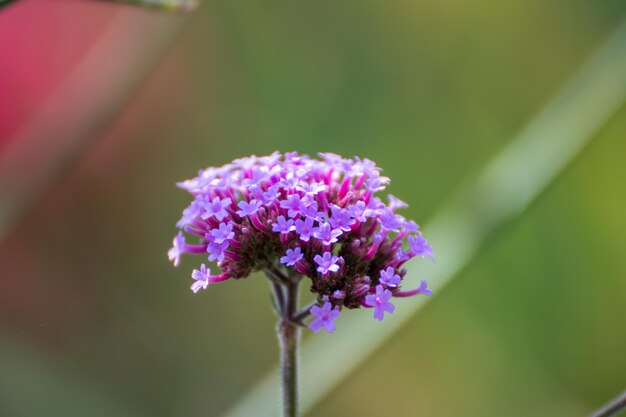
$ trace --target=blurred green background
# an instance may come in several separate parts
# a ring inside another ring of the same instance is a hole
[[[189,272],[201,260],[188,257],[174,270],[165,257],[180,213],[190,198],[175,187],[175,181],[194,176],[199,168],[222,164],[241,156],[293,150],[311,154],[323,151],[372,158],[392,180],[390,191],[411,205],[405,214],[423,225],[536,115],[626,16],[624,1],[541,0],[478,0],[250,2],[207,1],[185,20],[163,57],[126,104],[60,180],[49,189],[0,244],[0,416],[219,416],[276,363],[277,353],[268,286],[261,276],[214,286],[197,296],[189,292]],[[469,266],[408,325],[310,412],[311,416],[584,416],[626,387],[626,109],[624,104],[580,155],[518,220],[497,229]]]

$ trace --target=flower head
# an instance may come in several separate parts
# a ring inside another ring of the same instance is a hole
[[[309,310],[314,318],[309,327],[316,332],[323,328],[330,332],[334,330],[334,320],[343,308],[373,308],[375,318],[380,320],[394,309],[391,298],[431,294],[424,280],[417,289],[406,291],[401,288],[405,274],[402,265],[414,257],[433,258],[433,250],[421,233],[417,224],[396,213],[408,205],[395,197],[382,198],[379,193],[389,185],[389,178],[381,176],[381,170],[370,159],[349,159],[330,153],[320,154],[318,159],[292,152],[261,157],[252,156],[238,159],[226,165],[202,169],[196,177],[179,183],[180,187],[194,196],[177,225],[181,230],[174,239],[167,256],[177,267],[183,253],[203,254],[219,273],[211,277],[209,268],[203,264],[192,272],[194,292],[207,288],[209,283],[244,278],[256,271],[272,268],[282,277],[305,276],[310,280],[310,290],[316,295],[318,305]]]

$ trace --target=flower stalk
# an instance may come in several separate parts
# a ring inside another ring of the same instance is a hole
[[[281,282],[277,282],[275,273],[265,270],[274,291],[275,303],[279,317],[277,328],[280,352],[280,369],[282,413],[282,417],[297,417],[298,413],[298,351],[300,334],[299,321],[308,315],[308,309],[298,313],[299,286],[301,277],[294,274]]]
[[[312,309],[319,308],[316,301],[299,310],[299,286],[303,277],[297,274],[283,275],[277,268],[269,268],[264,271],[273,290],[274,306],[279,317],[277,325],[277,331],[280,353],[280,381],[281,391],[282,417],[297,417],[299,413],[299,374],[298,370],[299,360],[300,328],[307,326],[302,322],[310,316]]]

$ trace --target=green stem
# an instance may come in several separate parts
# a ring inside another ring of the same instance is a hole
[[[298,278],[289,280],[279,285],[274,285],[274,289],[276,293],[280,292],[283,299],[283,306],[280,319],[277,328],[280,350],[280,375],[281,381],[282,413],[283,417],[298,417],[298,355],[299,337],[300,330],[293,318],[298,311],[298,298],[299,276]]]
[[[296,417],[298,412],[298,374],[297,370],[299,329],[293,324],[281,320],[279,332],[280,348],[281,379],[282,391],[283,417]]]

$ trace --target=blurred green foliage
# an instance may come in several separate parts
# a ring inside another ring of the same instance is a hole
[[[188,274],[197,260],[185,259],[179,269],[172,269],[165,256],[178,216],[189,198],[173,184],[208,165],[219,165],[242,155],[294,150],[308,153],[327,151],[372,158],[392,180],[390,191],[410,204],[407,214],[423,224],[530,120],[626,15],[623,1],[451,1],[367,1],[309,3],[221,1],[203,3],[160,66],[115,124],[13,234],[0,250],[2,351],[3,375],[0,379],[0,416],[85,416],[84,390],[98,399],[89,415],[214,416],[225,410],[277,360],[268,287],[260,276],[214,287],[195,297],[188,289]],[[503,227],[470,267],[414,321],[347,380],[310,415],[479,416],[582,416],[626,387],[626,302],[626,223],[625,164],[626,110],[624,106],[582,155],[517,223]]]

